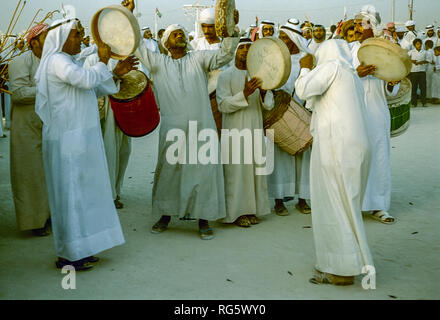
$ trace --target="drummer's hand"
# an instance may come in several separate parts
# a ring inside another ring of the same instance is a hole
[[[309,54],[308,54],[300,60],[300,67],[302,68],[306,68],[312,70],[314,66],[314,62],[313,55]]]
[[[244,95],[246,99],[251,95],[262,85],[262,81],[261,80],[257,78],[252,78],[249,82],[246,76],[245,81],[245,86],[243,92]]]
[[[123,6],[132,12],[133,12],[135,8],[135,4],[134,0],[123,0],[121,4]]]
[[[121,77],[129,72],[133,70],[137,70],[137,66],[139,60],[133,56],[131,56],[123,60],[119,61],[115,68],[113,72],[116,76]]]
[[[373,65],[365,65],[361,64],[357,69],[358,76],[362,78],[367,76],[370,75],[374,75],[375,73],[377,68]]]
[[[101,43],[98,43],[98,54],[100,61],[104,63],[105,64],[107,64],[111,56],[111,50],[110,46],[109,46],[103,42],[99,42]]]
[[[237,10],[235,10],[234,15],[234,20],[236,25],[239,24],[239,11]]]

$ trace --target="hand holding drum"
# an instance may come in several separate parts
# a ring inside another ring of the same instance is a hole
[[[105,42],[100,42],[96,45],[98,45],[98,54],[100,61],[107,65],[108,62],[111,56],[111,50],[110,46],[104,43]]]
[[[367,65],[361,64],[357,69],[358,76],[362,78],[367,76],[370,75],[374,75],[377,69],[374,65]]]
[[[126,8],[132,12],[133,12],[135,8],[135,4],[134,0],[123,0],[121,4],[122,6]]]
[[[260,88],[262,84],[262,82],[260,79],[253,77],[249,82],[247,76],[245,79],[245,86],[243,92],[244,95],[246,99],[256,91],[256,89]]]

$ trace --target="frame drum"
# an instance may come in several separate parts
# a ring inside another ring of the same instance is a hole
[[[215,12],[215,27],[217,36],[224,38],[226,37],[230,37],[234,34],[235,28],[235,11],[236,9],[235,4],[235,0],[217,0]]]
[[[374,76],[378,78],[389,82],[394,81],[399,81],[405,78],[410,72],[412,67],[412,63],[408,55],[407,50],[402,49],[399,45],[395,44],[388,40],[379,38],[371,38],[364,41],[361,46],[358,53],[358,58],[360,62],[366,65],[373,65],[378,67]]]
[[[249,74],[252,78],[256,77],[262,80],[262,89],[267,90],[272,90],[280,88],[286,83],[289,78],[291,70],[291,58],[289,50],[283,41],[277,38],[271,37],[267,37],[258,40],[253,43],[249,50],[247,58],[247,66]]]
[[[107,44],[111,47],[111,58],[121,60],[126,58],[135,52],[141,39],[140,28],[137,19],[129,10],[122,6],[116,5],[105,7],[96,12],[91,21],[91,33],[96,44],[103,42]]]

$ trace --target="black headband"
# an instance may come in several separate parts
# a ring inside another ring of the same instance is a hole
[[[285,29],[293,32],[301,36],[303,36],[303,34],[299,31],[294,29],[287,26],[283,26],[279,29]]]
[[[47,31],[49,31],[68,23],[75,21],[79,22],[80,20],[76,18],[72,19],[70,19],[63,22],[57,24],[48,28]]]

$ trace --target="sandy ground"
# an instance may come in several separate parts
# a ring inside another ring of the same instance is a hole
[[[126,207],[119,212],[127,243],[100,254],[102,260],[93,270],[77,274],[77,290],[63,290],[60,284],[64,275],[54,267],[55,251],[52,237],[38,238],[17,231],[9,179],[9,139],[0,139],[0,299],[237,299],[440,299],[440,293],[440,237],[439,233],[440,221],[440,106],[432,107],[413,109],[411,127],[405,134],[392,140],[392,170],[393,186],[391,214],[398,218],[398,223],[392,226],[384,225],[368,217],[364,218],[367,235],[377,271],[377,290],[363,290],[360,276],[354,286],[341,288],[325,285],[314,285],[308,282],[313,273],[314,250],[310,216],[302,215],[294,209],[294,202],[289,203],[290,217],[269,216],[259,225],[246,230],[215,223],[216,239],[211,241],[199,240],[196,222],[172,221],[169,231],[160,235],[151,234],[150,229],[155,219],[151,213],[151,191],[156,159],[155,153],[158,137],[157,132],[147,137],[133,140],[133,152],[127,173],[122,200]]]

